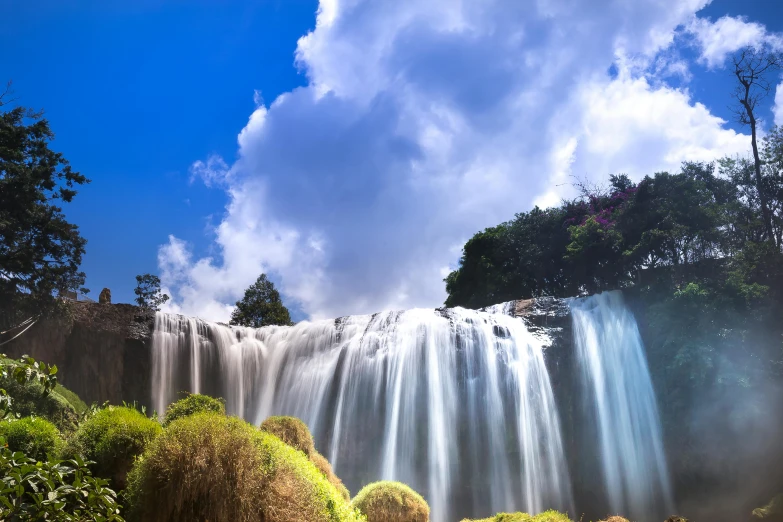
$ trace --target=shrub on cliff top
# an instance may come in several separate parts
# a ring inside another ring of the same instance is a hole
[[[113,487],[120,489],[125,487],[127,473],[131,469],[135,458],[143,452],[147,445],[155,439],[162,431],[160,424],[154,420],[148,418],[134,408],[113,406],[99,411],[82,423],[66,445],[63,455],[69,459],[79,454],[96,463],[90,467],[97,476],[111,478]]]
[[[306,424],[298,418],[286,416],[273,416],[268,418],[261,424],[260,429],[274,435],[288,445],[303,452],[306,456],[310,457],[315,451],[313,438]]]
[[[206,395],[198,394],[189,394],[184,398],[179,400],[171,404],[167,409],[163,422],[163,426],[166,426],[177,419],[197,413],[206,412],[225,414],[225,401],[222,399],[217,399]]]
[[[13,452],[22,452],[29,458],[39,461],[45,461],[58,455],[63,443],[59,432],[55,425],[42,418],[25,417],[20,419],[11,419],[0,422],[0,437],[5,439],[9,449]]]
[[[426,501],[417,493],[408,486],[400,482],[382,481],[369,484],[359,491],[351,504],[367,517],[368,522],[427,522],[429,518],[429,507]]]
[[[567,515],[566,515],[554,510],[549,510],[534,516],[521,512],[513,513],[498,513],[493,517],[477,520],[462,519],[464,520],[461,522],[571,522]]]
[[[212,413],[198,413],[173,421],[160,437],[151,444],[128,477],[129,485],[125,495],[130,507],[129,520],[156,522],[181,522],[207,519],[211,522],[289,522],[295,520],[314,522],[358,522],[363,520],[340,495],[315,466],[300,452],[285,444],[275,436],[257,429],[240,419]]]

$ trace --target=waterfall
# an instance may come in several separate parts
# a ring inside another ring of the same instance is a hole
[[[153,401],[159,414],[185,389],[226,398],[227,410],[257,425],[270,414],[294,415],[304,420],[313,432],[318,449],[328,457],[337,473],[354,492],[367,483],[381,479],[402,480],[424,495],[431,507],[433,522],[447,522],[465,516],[478,517],[501,511],[525,510],[534,514],[550,507],[574,513],[557,411],[540,341],[528,331],[523,321],[502,313],[512,307],[497,307],[488,312],[459,309],[418,309],[303,323],[290,327],[240,328],[158,312],[153,335]]]
[[[658,411],[641,337],[634,317],[624,303],[620,292],[609,292],[571,302],[575,343],[578,365],[581,370],[581,384],[591,418],[597,423],[600,460],[606,492],[611,510],[638,521],[655,520],[673,512],[673,503]]]

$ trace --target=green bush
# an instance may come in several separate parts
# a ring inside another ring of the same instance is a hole
[[[27,457],[39,461],[45,461],[49,458],[54,458],[58,455],[63,443],[59,432],[55,425],[42,418],[25,417],[20,419],[10,419],[0,422],[0,436],[6,440],[10,451],[24,453]]]
[[[477,520],[462,519],[462,522],[571,522],[568,516],[554,510],[549,510],[534,516],[521,512],[513,513],[498,513],[493,517]],[[614,516],[607,521],[618,522]]]
[[[225,414],[225,401],[222,399],[217,399],[206,395],[196,394],[189,394],[188,396],[173,403],[168,407],[163,421],[163,426],[166,426],[177,419],[197,413],[204,412],[211,412]]]
[[[15,521],[26,521],[35,520],[61,522],[101,521],[108,522],[125,522],[120,515],[120,507],[116,499],[116,493],[107,487],[107,481],[92,476],[90,471],[81,459],[69,461],[47,461],[39,462],[26,456],[20,452],[13,452],[0,444],[0,475],[2,479],[0,494],[0,520]]]
[[[58,386],[48,394],[44,395],[44,388],[40,383],[35,381],[21,384],[12,377],[8,376],[4,378],[0,377],[0,388],[5,389],[12,400],[12,411],[24,417],[31,416],[42,417],[50,421],[63,433],[73,432],[76,428],[78,420],[78,413],[68,400],[59,393]]]
[[[341,494],[345,500],[350,501],[350,492],[339,477],[334,472],[331,465],[325,457],[315,450],[310,456],[310,460],[323,475]]]
[[[314,522],[358,522],[364,520],[342,497],[338,491],[302,453],[285,444],[275,436],[257,429],[240,419],[212,413],[198,413],[172,422],[160,437],[149,446],[128,477],[128,487],[124,495],[130,508],[129,520],[152,522],[189,522],[193,520],[208,520],[212,522],[247,522],[261,520],[268,522],[289,522],[295,520]]]
[[[315,451],[313,438],[306,424],[298,418],[286,416],[273,416],[266,419],[260,426],[261,430],[273,434],[285,443],[292,447],[305,453],[309,458]]]
[[[417,493],[408,486],[400,482],[382,481],[369,484],[360,491],[353,500],[352,505],[367,517],[368,522],[427,522],[429,518],[429,507],[426,501]]]
[[[120,489],[125,488],[127,472],[131,469],[135,458],[143,452],[147,445],[161,433],[162,429],[158,422],[148,418],[135,409],[127,407],[109,407],[100,411],[83,422],[73,436],[68,441],[62,455],[69,457],[80,455],[95,463],[90,467],[97,476],[110,478],[114,487]]]

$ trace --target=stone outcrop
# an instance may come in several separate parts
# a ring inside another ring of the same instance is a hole
[[[105,288],[100,292],[99,299],[99,304],[111,304],[111,292],[109,288]]]
[[[109,401],[116,404],[126,400],[150,406],[151,338],[154,314],[132,305],[124,304],[103,304],[83,302],[70,302],[70,313],[58,317],[40,321],[23,335],[5,347],[6,355],[16,358],[26,354],[58,367],[58,381],[75,392],[87,403]]]

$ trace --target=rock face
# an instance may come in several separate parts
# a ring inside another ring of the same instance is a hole
[[[111,292],[109,288],[104,288],[101,292],[99,296],[99,304],[111,304]]]
[[[135,401],[146,406],[151,404],[150,395],[151,357],[150,344],[154,315],[135,306],[124,304],[102,304],[72,301],[70,317],[64,316],[39,322],[23,335],[5,347],[7,355],[15,358],[26,354],[58,367],[58,381],[76,393],[87,403],[109,401],[116,404],[126,401]]]

